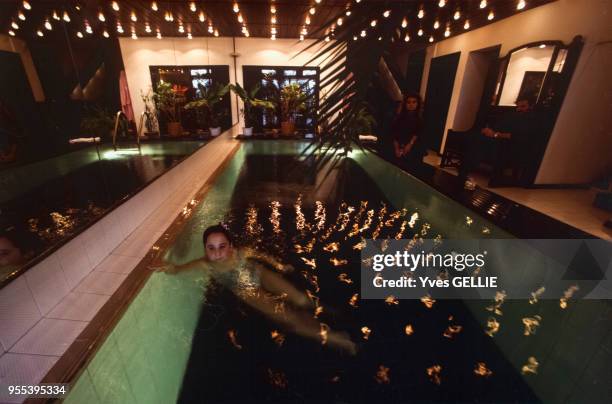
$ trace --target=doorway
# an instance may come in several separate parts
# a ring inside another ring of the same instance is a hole
[[[424,109],[424,133],[425,143],[428,148],[438,151],[440,150],[444,135],[444,131],[454,84],[456,72],[460,55],[460,51],[449,55],[433,58],[431,62],[427,84]]]

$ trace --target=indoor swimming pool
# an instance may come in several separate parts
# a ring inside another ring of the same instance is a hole
[[[461,401],[501,402],[602,402],[608,397],[612,338],[609,300],[572,300],[562,308],[559,300],[432,300],[365,300],[360,298],[360,246],[365,238],[511,239],[509,234],[371,153],[356,151],[333,168],[314,169],[314,160],[300,156],[306,142],[282,140],[245,142],[209,186],[190,202],[136,270],[146,268],[148,276],[127,307],[113,314],[117,320],[73,379],[67,403],[268,402],[345,403]],[[171,274],[160,270],[166,262],[182,264],[203,256],[202,233],[206,227],[223,222],[237,238],[237,245],[252,247],[287,264],[283,277],[310,297],[311,305],[301,310],[320,328],[316,338],[306,338],[286,328],[279,319],[293,308],[282,298],[274,300],[274,316],[265,316],[228,291],[213,289],[204,273],[195,270]],[[353,350],[337,346],[326,338],[336,332],[353,341]]]
[[[19,258],[5,265],[0,265],[0,282],[4,282],[6,277],[35,260],[43,253],[56,247],[83,230],[110,210],[121,203],[204,145],[206,141],[160,141],[143,143],[139,148],[134,144],[119,144],[116,149],[110,144],[90,146],[52,158],[29,164],[6,168],[0,172],[0,214],[1,227],[0,240],[5,245],[10,240],[11,245],[19,250]]]

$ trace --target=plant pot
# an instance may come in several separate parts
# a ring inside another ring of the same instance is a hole
[[[168,122],[167,127],[169,136],[172,137],[178,137],[182,135],[183,130],[180,122]]]
[[[281,122],[281,131],[282,135],[287,136],[293,135],[295,131],[295,123],[290,121],[284,121],[286,122]]]
[[[221,127],[211,127],[209,128],[210,134],[213,137],[219,136],[221,133]]]
[[[243,135],[246,136],[252,136],[253,132],[253,127],[244,127],[243,130]]]

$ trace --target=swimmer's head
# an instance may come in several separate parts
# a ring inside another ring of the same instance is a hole
[[[222,225],[216,225],[208,228],[204,231],[203,238],[206,259],[210,261],[224,261],[231,257],[234,248],[232,236]]]

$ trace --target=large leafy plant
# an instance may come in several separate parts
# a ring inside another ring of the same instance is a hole
[[[218,127],[223,118],[226,116],[227,112],[220,108],[220,102],[230,89],[230,84],[224,85],[217,83],[215,85],[209,86],[204,86],[200,84],[199,88],[201,96],[196,100],[190,102],[185,105],[185,110],[193,109],[202,115],[202,119],[205,125],[212,127]]]
[[[167,122],[180,122],[180,110],[181,106],[186,100],[185,94],[187,90],[187,87],[177,85],[173,85],[170,83],[164,82],[160,82],[157,86],[153,94],[153,101],[154,99],[156,109],[162,114],[163,114]]]
[[[284,86],[280,91],[280,98],[281,120],[283,122],[295,122],[296,115],[306,109],[306,102],[309,98],[300,85],[296,83],[291,83]]]
[[[264,111],[269,110],[273,110],[277,107],[272,101],[256,98],[257,93],[261,90],[261,86],[257,85],[249,91],[245,90],[239,83],[230,85],[231,90],[242,100],[244,106],[241,112],[243,114],[245,121],[245,127],[254,127],[257,121],[257,108],[263,109]]]

